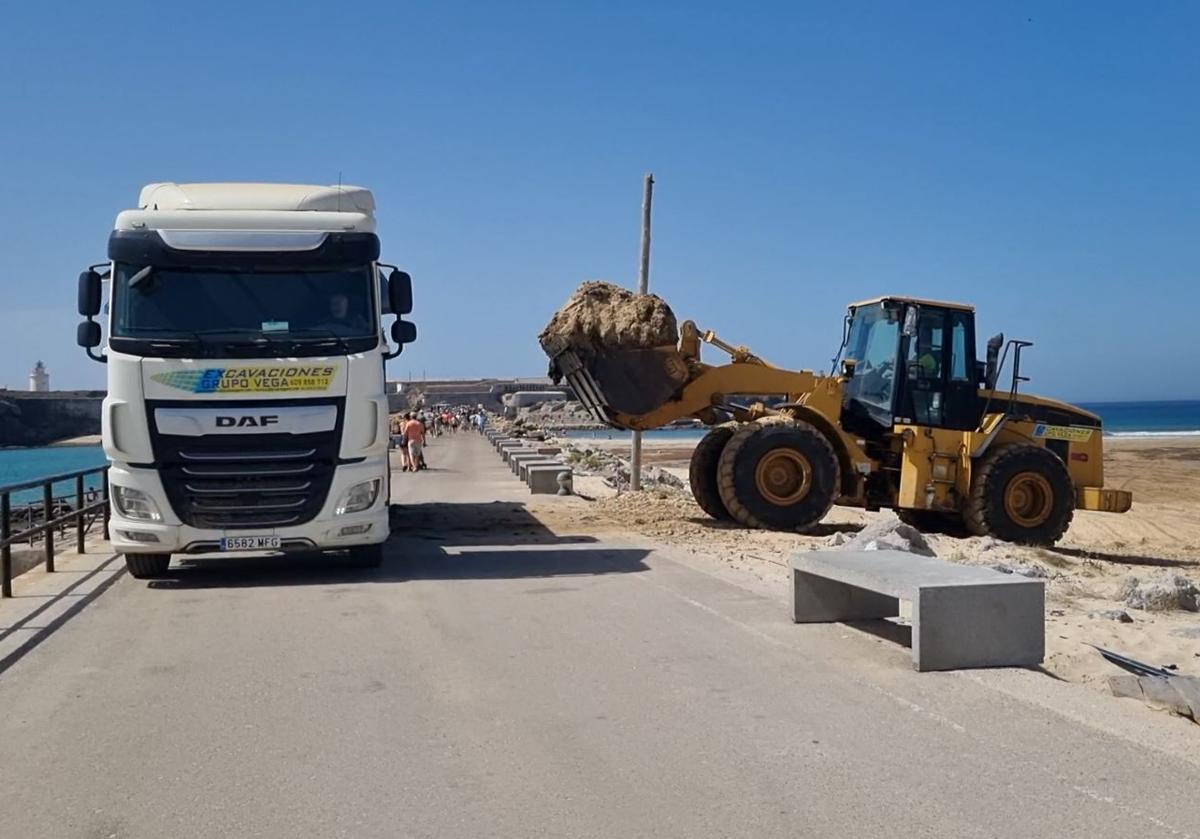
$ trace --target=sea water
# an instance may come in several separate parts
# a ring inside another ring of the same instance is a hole
[[[0,487],[59,474],[105,465],[107,461],[101,446],[65,446],[59,447],[0,449]],[[40,488],[12,493],[11,502],[14,506],[40,500],[42,496]],[[75,493],[74,480],[54,484],[53,492],[56,497],[71,496]],[[89,489],[98,489],[101,485],[100,474],[86,476],[85,487]]]
[[[1079,403],[1081,407],[1101,416],[1105,434],[1113,436],[1200,436],[1200,400],[1184,401]]]

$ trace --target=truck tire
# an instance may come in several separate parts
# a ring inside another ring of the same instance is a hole
[[[352,567],[361,568],[378,568],[383,562],[383,543],[350,547],[349,552],[349,563]]]
[[[963,537],[971,535],[961,515],[929,510],[896,509],[895,512],[900,521],[911,526],[924,533],[942,534],[957,537]]]
[[[169,568],[171,555],[164,553],[127,553],[125,557],[126,568],[131,576],[137,579],[151,579],[165,576]]]
[[[840,468],[833,447],[822,432],[808,423],[794,420],[772,421],[746,423],[737,429],[721,453],[718,469],[720,499],[734,519],[744,525],[757,528],[802,531],[812,528],[827,514],[837,496],[840,483]]]
[[[721,499],[718,484],[718,467],[720,455],[737,428],[737,423],[726,423],[712,428],[698,444],[692,455],[689,468],[689,482],[694,499],[704,512],[713,518],[722,521],[732,521],[733,519]]]
[[[1013,543],[1051,546],[1063,536],[1073,517],[1075,498],[1074,486],[1063,462],[1049,450],[1031,445],[1017,444],[1000,448],[988,454],[978,466],[965,512],[965,520],[970,531],[977,535],[990,535]]]

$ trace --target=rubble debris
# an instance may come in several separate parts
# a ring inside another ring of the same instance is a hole
[[[1139,699],[1151,706],[1167,710],[1174,714],[1196,721],[1200,721],[1200,678],[1176,675],[1155,676],[1149,675],[1122,674],[1108,677],[1108,684],[1113,695],[1118,697]]]
[[[548,354],[568,348],[585,358],[595,355],[598,351],[617,349],[647,349],[677,344],[679,335],[676,318],[668,304],[655,294],[639,295],[627,289],[605,281],[588,281],[581,285],[562,308],[557,311],[539,336],[539,341]]]
[[[872,523],[840,544],[840,548],[846,550],[896,550],[931,557],[937,556],[924,535],[914,527],[903,523],[893,515]]]
[[[1039,565],[1030,563],[1032,564],[1018,564],[1013,566],[1013,573],[1030,578],[1041,579],[1048,579],[1051,575],[1046,569]]]
[[[661,486],[666,486],[682,490],[686,488],[685,482],[680,478],[665,469],[656,466],[652,466],[647,469],[643,469],[642,482],[649,482]]]
[[[571,466],[578,475],[600,475],[608,486],[620,489],[629,486],[631,477],[630,465],[626,460],[602,449],[581,448],[566,442],[563,454],[564,462]],[[648,489],[658,489],[676,492],[683,492],[688,489],[686,482],[662,467],[650,466],[642,470],[642,487]]]
[[[1200,589],[1189,579],[1180,575],[1169,575],[1157,580],[1144,581],[1134,576],[1125,577],[1117,596],[1125,605],[1148,611],[1165,611],[1180,610],[1194,612],[1200,611]]]
[[[1133,623],[1134,619],[1130,616],[1128,612],[1122,609],[1108,609],[1089,613],[1088,617],[1092,619],[1112,620],[1123,623]]]

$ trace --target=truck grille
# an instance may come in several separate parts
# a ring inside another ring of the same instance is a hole
[[[317,517],[326,500],[336,466],[341,423],[340,416],[334,430],[309,435],[271,434],[177,436],[152,433],[156,457],[165,492],[175,514],[186,524],[205,529],[245,529],[282,527],[303,524]]]

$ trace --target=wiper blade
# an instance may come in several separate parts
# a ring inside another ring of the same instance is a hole
[[[154,269],[152,265],[147,265],[131,276],[128,281],[129,288],[136,288],[149,279],[152,274]]]
[[[330,343],[338,347],[345,355],[350,353],[349,347],[344,338],[331,330],[311,328],[310,328],[289,331],[294,335],[308,333],[315,333],[322,336],[319,340],[305,343]]]

